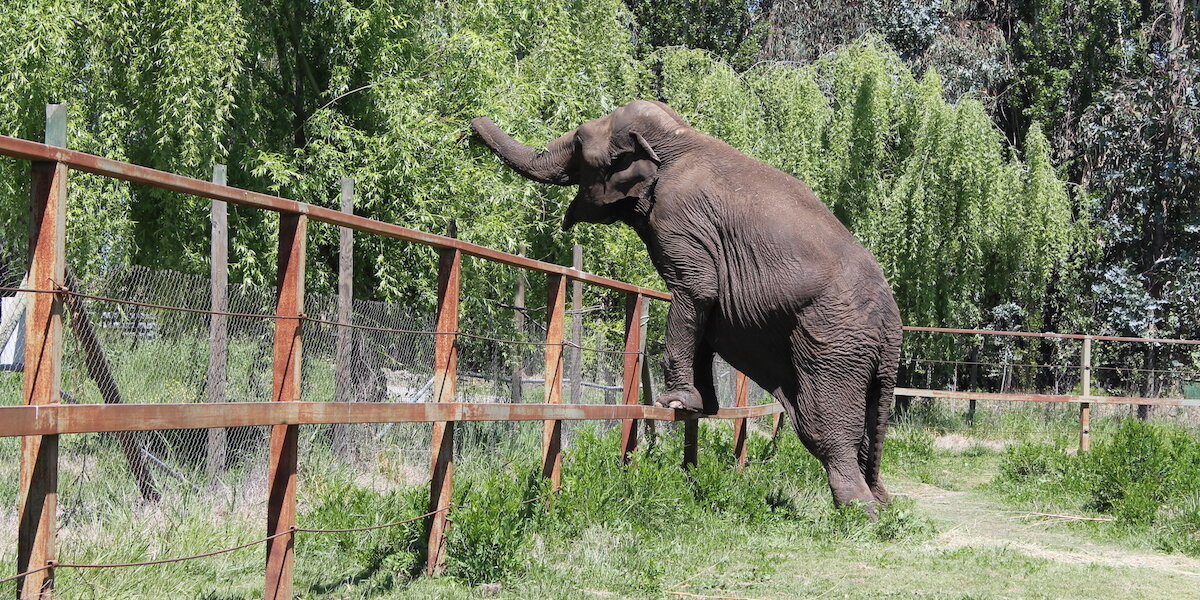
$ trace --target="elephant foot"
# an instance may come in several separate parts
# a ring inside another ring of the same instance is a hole
[[[691,389],[669,390],[655,401],[656,405],[667,408],[695,412],[704,412],[704,403],[698,391]]]
[[[885,488],[881,482],[870,486],[873,497],[880,507],[887,507],[890,503],[891,497],[889,493]]]

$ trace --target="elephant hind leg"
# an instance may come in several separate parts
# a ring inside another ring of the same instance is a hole
[[[857,460],[857,448],[847,447],[823,459],[835,505],[840,506],[856,502],[861,503],[874,521],[876,507],[880,504],[864,478]]]
[[[873,519],[878,501],[864,476],[859,454],[864,433],[863,410],[865,402],[865,386],[850,384],[843,380],[821,378],[817,381],[802,382],[801,387],[806,389],[793,398],[795,409],[789,410],[799,437],[812,454],[821,462],[827,473],[830,490],[837,506],[860,501]]]

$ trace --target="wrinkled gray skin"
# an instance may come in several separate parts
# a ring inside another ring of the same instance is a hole
[[[635,101],[550,142],[543,153],[517,142],[484,116],[470,123],[480,138],[508,165],[527,178],[544,183],[580,186],[563,220],[564,230],[579,222],[628,224],[639,234],[673,297],[668,316],[665,346],[667,392],[658,400],[663,406],[712,414],[718,407],[712,370],[714,352],[780,400],[805,446],[824,464],[835,503],[863,502],[871,514],[890,499],[878,472],[897,369],[901,335],[901,319],[890,288],[876,261],[802,181],[743,154],[722,141],[694,130],[670,108],[659,102]]]

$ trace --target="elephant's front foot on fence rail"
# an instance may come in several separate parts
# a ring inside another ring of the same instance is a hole
[[[681,389],[669,390],[660,397],[655,400],[656,404],[661,407],[694,412],[704,412],[704,402],[699,392],[693,388],[685,388]]]

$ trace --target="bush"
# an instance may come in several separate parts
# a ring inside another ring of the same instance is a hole
[[[549,489],[548,483],[540,478],[540,467],[530,462],[523,462],[504,469],[483,471],[472,477],[462,477],[455,485],[452,524],[447,533],[447,572],[473,584],[497,581],[521,570],[527,563],[533,531],[547,504],[535,499]]]
[[[341,574],[341,579],[358,581],[368,588],[386,588],[415,577],[423,566],[425,554],[424,521],[419,519],[398,526],[363,532],[300,534],[297,538],[297,553],[315,557],[332,556],[325,564],[340,564],[344,556],[353,557],[348,563],[356,565],[357,571]],[[387,491],[378,491],[362,487],[349,480],[333,477],[321,477],[307,485],[306,495],[311,499],[300,505],[314,507],[304,514],[302,520],[306,527],[321,529],[337,529],[377,525],[410,519],[426,512],[427,488],[422,487]]]
[[[1117,517],[1117,526],[1132,532],[1149,532],[1161,549],[1200,555],[1200,478],[1200,443],[1192,432],[1178,425],[1127,420],[1110,436],[1097,440],[1089,454],[1074,456],[1050,445],[1026,444],[1009,448],[1002,461],[999,474],[993,483],[1014,500],[1074,504],[1075,510],[1091,510]]]
[[[621,563],[634,572],[630,591],[654,591],[661,571],[656,548],[694,537],[697,529],[779,526],[813,539],[892,541],[927,537],[934,530],[931,522],[915,513],[911,500],[900,498],[873,523],[858,506],[832,507],[823,469],[794,435],[784,434],[773,440],[761,436],[749,438],[749,465],[736,469],[728,424],[701,424],[697,465],[686,471],[680,468],[683,442],[682,428],[664,432],[633,454],[628,466],[619,460],[619,427],[602,433],[591,427],[582,428],[563,456],[562,491],[551,494],[535,455],[498,466],[494,456],[463,460],[456,473],[451,524],[447,531],[447,573],[471,585],[508,580],[527,574],[543,555],[600,553],[610,558],[619,554]],[[389,587],[416,575],[425,561],[424,519],[401,526],[366,533],[326,534],[298,538],[305,553],[352,558],[355,571],[336,575],[367,590]],[[426,511],[427,487],[384,492],[363,488],[335,471],[313,478],[311,509],[302,520],[316,528],[361,527],[365,515],[380,524],[419,515]]]
[[[1200,481],[1196,478],[1200,470],[1200,443],[1184,429],[1135,420],[1126,420],[1111,440],[1097,445],[1085,461],[1092,495],[1091,508],[1115,515],[1131,523],[1149,524],[1155,521],[1160,506],[1200,491]]]

